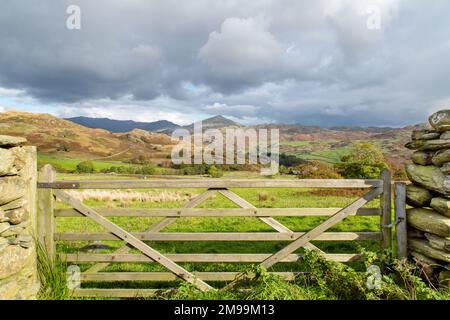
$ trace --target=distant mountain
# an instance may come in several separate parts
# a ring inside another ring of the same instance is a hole
[[[166,120],[162,120],[154,122],[138,122],[130,120],[115,120],[107,118],[95,118],[85,117],[79,116],[81,117],[77,117],[69,118],[65,119],[86,127],[91,128],[105,129],[111,132],[120,133],[132,131],[134,129],[139,129],[154,132],[170,133],[181,126]]]
[[[89,128],[109,130],[108,131],[116,133],[122,133],[129,132],[135,129],[139,129],[152,132],[170,134],[178,128],[184,128],[193,132],[194,124],[187,125],[182,127],[176,124],[166,120],[161,120],[154,122],[138,122],[130,120],[115,120],[107,118],[94,118],[81,116],[79,117],[74,117],[64,119]],[[228,127],[241,127],[241,125],[221,115],[219,115],[203,120],[202,122],[203,130],[212,129],[220,129]]]
[[[327,128],[330,130],[339,131],[349,132],[354,131],[361,131],[375,133],[382,133],[393,130],[396,128],[388,127],[369,127],[349,126],[337,126],[335,127],[331,127]]]
[[[238,123],[233,121],[221,115],[219,115],[203,120],[202,121],[202,126],[203,130],[212,129],[222,129],[228,127],[240,127],[242,126]],[[189,130],[189,131],[193,131],[194,129],[194,124],[190,125],[182,127]]]

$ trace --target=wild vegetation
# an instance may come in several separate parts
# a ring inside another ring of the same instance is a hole
[[[357,271],[353,268],[344,264],[327,260],[313,251],[307,251],[301,262],[303,271],[297,275],[294,281],[289,282],[274,274],[268,273],[266,269],[258,266],[252,266],[242,271],[245,276],[230,288],[226,287],[206,292],[202,292],[192,285],[184,282],[180,284],[174,289],[163,289],[153,297],[146,299],[209,300],[446,300],[450,299],[450,288],[436,288],[421,278],[422,270],[415,265],[408,262],[392,259],[388,252],[376,254],[371,252],[364,252],[366,270],[375,265],[380,269],[380,280],[373,279],[373,273]],[[50,300],[73,299],[71,292],[67,286],[67,265],[64,261],[58,260],[53,261],[49,260],[44,249],[39,248],[38,252],[39,266],[39,273],[42,283],[39,298]]]

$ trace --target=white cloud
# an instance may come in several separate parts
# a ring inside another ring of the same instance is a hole
[[[268,26],[266,22],[251,18],[246,19],[234,18],[228,18],[222,24],[219,32],[215,31],[210,34],[207,43],[199,50],[199,59],[208,66],[212,73],[222,77],[244,77],[261,76],[265,72],[271,72],[276,66],[283,52],[282,46],[268,30]]]
[[[131,1],[110,0],[107,4],[84,0],[77,1],[83,13],[82,30],[74,32],[66,30],[63,18],[67,3],[42,0],[39,5],[23,0],[6,0],[1,4],[9,9],[0,12],[0,104],[9,107],[56,112],[60,114],[102,116],[147,121],[165,118],[182,124],[220,113],[245,122],[291,122],[328,125],[400,125],[423,121],[430,112],[449,103],[448,76],[450,72],[450,24],[447,17],[450,3],[444,1],[425,4],[418,0],[403,1],[397,0],[264,0],[246,1],[175,0]],[[367,29],[367,6],[377,6],[380,10],[381,30]]]

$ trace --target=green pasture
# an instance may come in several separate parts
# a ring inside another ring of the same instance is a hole
[[[71,171],[75,170],[77,166],[80,162],[85,161],[80,159],[70,159],[60,158],[49,155],[39,154],[38,157],[38,163],[43,164],[50,164],[56,167],[60,167],[66,170]],[[134,165],[116,161],[108,161],[92,160],[96,171],[100,171],[101,170],[110,168],[114,166],[121,166],[130,167]]]
[[[78,159],[71,159],[61,158],[50,155],[42,154],[38,154],[38,165],[51,164],[56,168],[60,168],[69,171],[75,171],[78,164],[86,160]],[[121,162],[119,161],[110,161],[92,160],[96,172],[100,172],[102,170],[108,169],[112,167],[127,167],[127,168],[139,166],[139,165]],[[177,170],[169,168],[163,168],[154,166],[155,174],[177,174]]]

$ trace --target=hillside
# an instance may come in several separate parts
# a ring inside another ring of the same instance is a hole
[[[150,132],[144,129],[134,128],[127,132],[112,132],[102,129],[89,128],[75,123],[46,114],[38,114],[19,112],[0,113],[0,133],[27,137],[30,143],[36,145],[41,153],[61,158],[76,159],[98,159],[124,161],[140,158],[149,160],[155,163],[161,163],[168,160],[168,156],[174,143],[168,135],[161,133]],[[307,160],[319,160],[335,164],[344,155],[350,152],[352,142],[365,142],[374,144],[379,146],[391,163],[398,167],[407,162],[411,152],[403,146],[409,140],[412,130],[417,129],[420,125],[401,128],[370,128],[348,127],[323,128],[316,126],[268,124],[255,126],[251,128],[278,128],[280,132],[280,149],[282,153],[286,153]],[[242,127],[241,125],[222,116],[216,116],[203,121],[203,129],[222,129],[232,127]],[[193,125],[182,127],[189,130],[193,130]],[[140,123],[131,121],[127,124],[138,124]]]
[[[382,150],[386,158],[394,165],[400,166],[407,162],[411,152],[403,146],[409,141],[412,130],[417,129],[423,125],[410,126],[403,128],[370,128],[348,127],[326,128],[296,125],[276,125],[280,130],[280,151],[308,160],[319,160],[331,163],[336,163],[344,155],[350,152],[352,143],[359,142],[370,143],[379,146]]]
[[[243,126],[238,123],[233,121],[221,115],[220,115],[202,120],[202,128],[203,130],[214,129],[221,129],[233,127],[241,127]],[[190,125],[182,127],[192,132],[193,132],[194,128],[194,124],[190,124],[192,125]]]
[[[104,159],[122,161],[127,161],[141,157],[156,163],[160,162],[166,159],[172,147],[172,142],[169,136],[159,133],[152,133],[138,129],[125,133],[113,133],[106,130],[88,128],[75,123],[46,114],[39,114],[20,112],[6,112],[0,114],[0,133],[9,135],[26,137],[30,144],[37,146],[40,153],[57,157],[73,159]]]

